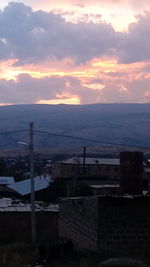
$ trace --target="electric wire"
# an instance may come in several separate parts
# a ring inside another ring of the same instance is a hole
[[[0,132],[0,136],[1,135],[5,134],[3,135],[7,134],[10,134],[22,132],[28,132],[30,130],[14,130],[14,131]]]
[[[42,134],[46,134],[55,136],[67,138],[74,139],[82,141],[93,142],[101,144],[114,146],[129,147],[137,148],[146,149],[150,149],[150,148],[142,146],[130,145],[119,143],[107,142],[93,139],[81,137],[74,136],[68,135],[58,134],[50,132],[38,130],[34,130],[34,132],[40,133]]]
[[[115,146],[126,147],[131,148],[129,147],[134,148],[147,149],[149,150],[150,148],[149,147],[133,145],[121,143],[117,143],[104,141],[93,139],[81,137],[69,135],[59,134],[51,132],[40,130],[35,130],[34,128],[33,133],[47,134],[48,135],[59,137],[67,138],[77,140],[88,142],[97,143],[110,146]],[[0,135],[5,135],[9,134],[25,132],[29,132],[29,130],[13,130],[15,131],[0,132]]]

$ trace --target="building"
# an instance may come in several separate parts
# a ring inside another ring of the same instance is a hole
[[[119,184],[120,178],[120,163],[120,159],[114,158],[97,158],[77,157],[73,157],[66,160],[57,162],[52,165],[52,175],[53,179],[62,179],[65,181],[67,189],[67,196],[74,196],[77,190],[74,188],[79,188],[81,183],[86,184],[93,187],[92,191],[93,189],[94,194],[104,191],[116,191],[111,189],[109,185],[114,186]],[[150,183],[150,165],[149,160],[143,161],[141,162],[142,166],[142,185],[144,190],[148,190]],[[137,152],[125,152],[125,154],[129,155]],[[100,185],[106,185],[105,190]],[[99,190],[98,188],[99,185]]]
[[[126,195],[122,196],[107,195],[103,196],[99,196],[80,198],[69,198],[63,199],[60,203],[59,226],[59,231],[60,237],[65,237],[71,240],[76,247],[80,249],[88,250],[99,253],[102,255],[131,257],[136,256],[144,257],[149,255],[150,239],[150,197],[146,196],[140,196]]]
[[[142,256],[149,255],[150,237],[150,219],[149,215],[150,209],[150,196],[146,196],[143,193],[143,153],[139,152],[130,152],[126,151],[121,153],[120,158],[120,185],[99,185],[99,189],[101,194],[93,197],[84,197],[62,199],[60,203],[59,228],[60,236],[70,239],[76,247],[83,249],[91,250],[98,253],[114,256],[135,256],[140,255]],[[107,190],[110,189],[116,190],[113,193]],[[92,186],[95,191],[96,186]]]
[[[10,184],[10,186],[14,184],[15,184],[15,182],[14,177],[4,176],[0,176],[0,195],[1,199],[3,197],[19,197],[19,194],[14,190],[8,187]]]
[[[18,199],[4,198],[0,198],[0,245],[11,243],[24,242],[31,242],[31,209],[30,202],[26,201],[22,201]],[[37,242],[47,242],[52,239],[58,238],[58,205],[48,204],[41,202],[35,202],[36,220]]]
[[[10,185],[15,183],[14,177],[4,176],[0,176],[0,185]]]
[[[118,184],[101,184],[99,185],[90,185],[91,190],[92,188],[93,195],[106,195],[115,194],[119,193],[120,189],[120,185]]]
[[[120,162],[119,159],[115,159],[113,158],[109,159],[103,158],[90,158],[74,157],[66,160],[54,163],[52,167],[52,177],[55,179],[60,178],[69,179],[75,176],[77,176],[82,180],[86,180],[88,184],[95,183],[95,184],[100,183],[99,179],[100,180],[102,181],[104,179],[106,183],[108,179],[108,184],[110,180],[118,180],[119,176],[119,166]],[[95,181],[98,180],[98,182]]]
[[[10,184],[7,186],[8,188],[13,190],[22,196],[25,196],[31,194],[31,179],[27,179],[11,184]],[[38,177],[34,177],[34,190],[35,192],[43,190],[47,188],[48,187],[51,180],[51,179],[46,177],[40,176],[36,176]]]

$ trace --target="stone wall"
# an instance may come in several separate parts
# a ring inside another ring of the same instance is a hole
[[[140,256],[148,255],[150,251],[150,197],[136,197],[128,196],[124,197],[110,196],[100,196],[96,197],[83,198],[63,200],[60,206],[60,216],[59,225],[60,235],[71,239],[78,247],[92,250],[103,254],[115,256],[122,255],[120,256],[125,256],[142,255]]]

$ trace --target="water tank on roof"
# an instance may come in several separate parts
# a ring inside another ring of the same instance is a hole
[[[142,194],[142,190],[143,170],[143,153],[141,152],[121,152],[120,155],[120,189],[122,193],[129,194],[138,195]]]

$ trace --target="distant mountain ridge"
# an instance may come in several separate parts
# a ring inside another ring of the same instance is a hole
[[[34,121],[35,123],[35,129],[47,131],[59,134],[75,136],[99,140],[103,142],[122,143],[127,145],[144,146],[150,147],[150,103],[146,104],[102,104],[80,105],[24,105],[4,106],[0,107],[0,132],[16,130],[28,129],[29,122]],[[89,142],[78,141],[71,139],[48,135],[39,134],[35,134],[35,146],[41,148],[81,146],[85,145],[88,146],[100,146],[100,144]],[[0,149],[13,149],[18,147],[18,141],[28,141],[28,133],[20,133],[8,135],[1,135],[0,144]]]

